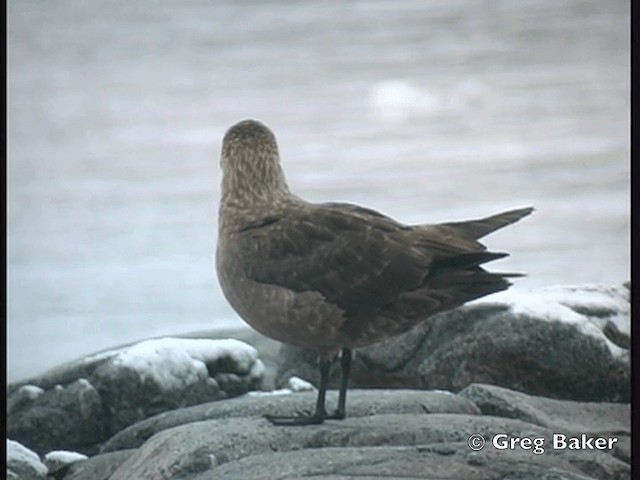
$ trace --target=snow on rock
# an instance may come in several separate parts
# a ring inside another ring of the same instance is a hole
[[[279,388],[281,389],[276,389],[269,391],[252,391],[247,393],[247,396],[252,397],[260,397],[271,396],[284,395],[288,395],[294,393],[288,388]]]
[[[305,380],[295,376],[293,376],[288,379],[287,384],[285,388],[277,389],[270,391],[257,391],[248,393],[249,396],[258,396],[281,395],[285,395],[293,393],[302,392],[312,391],[317,389],[311,383]]]
[[[20,388],[20,390],[24,392],[29,399],[33,400],[42,394],[45,391],[41,388],[33,385],[26,385]]]
[[[531,289],[513,288],[469,303],[469,305],[489,305],[502,304],[507,305],[515,316],[534,317],[542,321],[559,322],[573,325],[584,334],[602,341],[614,357],[621,358],[629,357],[628,346],[621,346],[612,335],[612,331],[617,337],[630,338],[630,312],[629,289],[625,286],[607,286],[594,284],[578,286],[556,286]],[[622,343],[629,343],[622,339]]]
[[[6,444],[7,465],[6,476],[7,479],[45,479],[48,473],[48,469],[41,461],[38,455],[18,442],[13,440],[7,439]]]
[[[246,343],[233,339],[189,339],[168,337],[146,341],[93,355],[62,366],[59,372],[51,371],[41,377],[41,384],[34,379],[27,384],[10,387],[8,393],[7,429],[11,436],[39,453],[62,449],[88,453],[94,452],[107,438],[133,423],[168,410],[237,396],[261,387],[265,369],[256,349]]]
[[[263,368],[262,363],[257,357],[256,349],[242,342],[232,339],[219,340],[201,339],[163,338],[141,342],[117,354],[112,360],[112,366],[127,368],[137,371],[143,380],[151,380],[168,390],[184,387],[208,377],[208,370],[212,365],[221,364],[232,373],[261,375]]]
[[[95,371],[93,381],[114,414],[111,418],[113,433],[135,422],[167,410],[235,396],[260,387],[264,372],[264,367],[253,347],[234,339],[215,340],[209,339],[188,339],[169,337],[144,341],[119,351]]]
[[[291,376],[288,381],[288,388],[293,392],[297,392],[312,391],[316,389],[310,382],[295,376]]]
[[[49,472],[54,473],[74,463],[88,459],[86,455],[71,451],[63,450],[50,451],[45,456],[45,464],[48,468]]]
[[[33,402],[44,393],[44,389],[33,385],[28,384],[20,387],[16,391],[9,395],[8,402],[8,410],[19,408],[23,405],[27,405]]]

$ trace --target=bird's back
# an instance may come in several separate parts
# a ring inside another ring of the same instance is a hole
[[[235,260],[227,265],[257,288],[246,301],[255,303],[261,285],[270,292],[266,301],[279,302],[284,301],[273,293],[275,288],[288,292],[295,297],[311,293],[321,298],[334,318],[326,319],[335,346],[363,346],[403,332],[429,316],[483,296],[509,287],[508,274],[489,273],[480,266],[484,263],[507,255],[488,251],[477,239],[530,213],[530,208],[512,211],[478,220],[435,225],[405,226],[375,211],[348,204],[311,204],[304,202],[293,202],[245,226],[235,234],[226,254]],[[286,313],[292,330],[302,323],[306,330],[312,320],[301,318],[303,312],[308,315],[304,305],[298,305],[299,315],[292,306]],[[273,319],[245,318],[251,324],[274,321]],[[327,337],[318,336],[317,342],[328,343]],[[265,310],[245,315],[259,317]],[[300,343],[307,343],[316,339],[301,339]]]

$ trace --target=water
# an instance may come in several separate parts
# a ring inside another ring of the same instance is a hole
[[[13,0],[8,5],[8,380],[22,378],[83,354],[146,337],[242,325],[222,296],[212,269],[220,175],[217,165],[221,139],[227,127],[244,118],[260,118],[276,132],[290,185],[297,194],[314,201],[346,201],[368,205],[406,222],[432,222],[475,217],[518,206],[535,205],[536,215],[487,239],[491,247],[512,252],[512,258],[495,263],[495,269],[525,271],[530,276],[517,282],[524,287],[600,282],[613,285],[629,279],[629,6],[627,1],[572,0],[500,1],[447,0],[386,2],[378,1],[123,1],[94,2]]]

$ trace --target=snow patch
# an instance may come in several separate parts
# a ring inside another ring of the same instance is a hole
[[[168,389],[181,388],[185,385],[192,384],[208,376],[207,364],[225,358],[230,359],[234,365],[234,371],[257,373],[264,371],[264,366],[257,358],[258,354],[256,349],[240,341],[233,339],[218,340],[206,339],[187,339],[166,337],[165,338],[143,341],[117,353],[113,359],[113,365],[130,368],[138,372],[142,378],[152,380]]]
[[[577,286],[556,286],[533,289],[524,289],[515,287],[471,302],[468,305],[487,305],[496,304],[507,305],[514,314],[524,315],[544,321],[557,321],[573,325],[584,334],[599,339],[605,343],[613,357],[622,358],[628,356],[628,351],[612,342],[603,331],[608,322],[612,322],[621,333],[630,334],[630,304],[627,290],[624,286],[612,287],[593,284]]]
[[[288,395],[294,393],[290,389],[286,388],[281,389],[276,389],[269,391],[250,391],[246,393],[247,396],[254,397],[276,396],[281,395]]]
[[[88,380],[84,378],[79,378],[77,381],[78,385],[80,385],[80,386],[93,389],[94,388]]]
[[[8,475],[12,465],[13,464],[25,464],[32,468],[34,472],[43,476],[47,475],[48,471],[47,467],[41,462],[38,455],[18,442],[7,439],[6,442],[7,464]]]
[[[30,400],[34,400],[44,393],[43,389],[37,386],[33,385],[22,385],[17,391],[23,395]]]
[[[307,381],[296,376],[289,377],[287,384],[288,388],[293,392],[313,391],[315,389],[314,385]]]
[[[247,393],[248,396],[262,396],[285,395],[298,392],[313,391],[317,389],[310,382],[295,376],[291,376],[288,381],[286,388],[271,390],[273,391],[252,391]]]
[[[62,464],[68,464],[87,459],[88,457],[85,455],[77,452],[62,450],[58,450],[49,452],[45,456],[45,460],[52,462],[58,462]]]
[[[88,458],[86,455],[71,451],[62,450],[50,451],[45,456],[45,463],[50,472],[54,472],[66,466],[79,461],[87,460]]]
[[[431,392],[449,396],[453,396],[457,394],[454,394],[453,392],[446,390],[436,389],[432,389],[434,390],[430,390]]]

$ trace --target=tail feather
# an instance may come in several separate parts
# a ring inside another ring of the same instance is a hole
[[[532,207],[515,209],[487,217],[482,219],[458,222],[452,222],[441,224],[441,225],[454,228],[461,231],[475,239],[481,238],[499,229],[516,222],[534,211]]]
[[[499,252],[495,252],[479,251],[481,252],[476,252],[461,254],[440,259],[435,262],[432,267],[432,273],[445,269],[469,269],[491,261],[509,256],[509,253]]]
[[[442,272],[433,276],[429,282],[429,287],[449,291],[456,299],[455,303],[460,304],[493,293],[500,291],[505,290],[511,286],[511,282],[505,278],[512,275],[490,273],[478,267],[476,270],[453,270]]]

